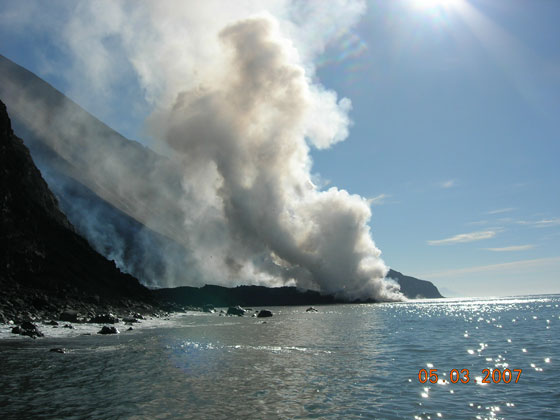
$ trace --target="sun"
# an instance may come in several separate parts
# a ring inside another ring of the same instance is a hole
[[[413,6],[419,9],[429,10],[434,9],[448,9],[458,5],[462,0],[410,0]]]

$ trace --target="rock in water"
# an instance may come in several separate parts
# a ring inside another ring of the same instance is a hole
[[[234,306],[236,307],[229,307],[227,311],[227,315],[232,315],[243,316],[246,312],[246,310],[239,306]]]
[[[116,327],[112,326],[103,326],[101,330],[97,333],[100,334],[119,334],[119,330]]]
[[[273,315],[271,311],[267,310],[261,310],[257,315],[257,317],[261,318],[264,317],[272,317]]]
[[[318,310],[312,307],[308,307],[310,308],[307,308],[306,312],[318,312]]]
[[[50,352],[54,352],[63,354],[66,353],[66,349],[62,348],[52,348],[48,351]]]
[[[203,306],[203,312],[209,313],[213,313],[215,312],[215,308],[214,306],[210,304],[207,304]]]

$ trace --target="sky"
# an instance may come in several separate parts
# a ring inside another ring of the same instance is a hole
[[[324,188],[336,186],[368,198],[372,208],[371,233],[387,264],[400,272],[434,282],[445,296],[485,296],[547,293],[560,293],[560,118],[560,2],[553,0],[380,0],[361,3],[362,8],[323,15],[317,7],[306,17],[304,36],[294,43],[309,64],[309,74],[326,88],[351,101],[349,134],[346,139],[323,149],[311,148],[315,181]],[[129,61],[118,62],[119,73],[106,75],[100,86],[93,80],[86,90],[81,76],[85,70],[74,51],[100,30],[93,24],[61,45],[61,22],[71,21],[76,10],[62,1],[24,13],[19,2],[1,0],[0,5],[0,53],[42,77],[126,137],[150,144],[145,122],[154,105]],[[305,51],[315,32],[321,32],[325,44]],[[104,37],[104,48],[120,50],[119,39]],[[111,14],[100,19],[107,27],[112,24]],[[29,15],[42,16],[30,26]],[[351,7],[351,2],[340,1],[339,8]],[[96,74],[105,74],[101,65]]]

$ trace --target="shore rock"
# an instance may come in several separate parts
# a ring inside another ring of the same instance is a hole
[[[257,315],[258,318],[268,317],[272,317],[273,315],[271,311],[267,310],[261,310]]]
[[[232,315],[243,316],[246,312],[246,310],[239,306],[234,306],[236,307],[229,307],[227,311],[227,315]]]
[[[213,313],[215,312],[215,308],[214,305],[208,304],[207,304],[203,306],[203,312],[209,313]]]
[[[28,336],[34,339],[38,337],[43,337],[44,335],[38,328],[36,325],[30,322],[26,321],[27,322],[24,322],[19,326],[12,328],[11,332],[15,334],[19,334],[21,335]]]
[[[78,322],[78,312],[74,310],[66,310],[59,315],[59,319],[60,321],[69,322]]]
[[[88,322],[93,323],[97,323],[112,324],[119,323],[119,319],[114,315],[110,313],[105,314],[97,315],[91,318]]]
[[[318,312],[318,310],[313,307],[310,307],[306,309],[306,312]]]
[[[112,326],[103,326],[101,330],[97,333],[100,334],[119,334],[119,330],[116,327]]]
[[[138,323],[139,321],[138,319],[131,317],[133,318],[123,318],[123,322],[127,324]]]

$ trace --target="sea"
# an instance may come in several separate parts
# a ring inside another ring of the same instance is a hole
[[[0,337],[0,418],[5,419],[441,419],[560,419],[560,294],[510,297],[419,300],[397,303],[316,306],[317,312],[306,312],[307,307],[270,307],[272,318],[230,317],[194,312],[174,315],[167,320],[145,321],[146,325],[115,335],[86,335],[78,328],[35,340],[9,335],[9,326],[2,325]],[[66,354],[49,352],[54,347],[66,347]]]

